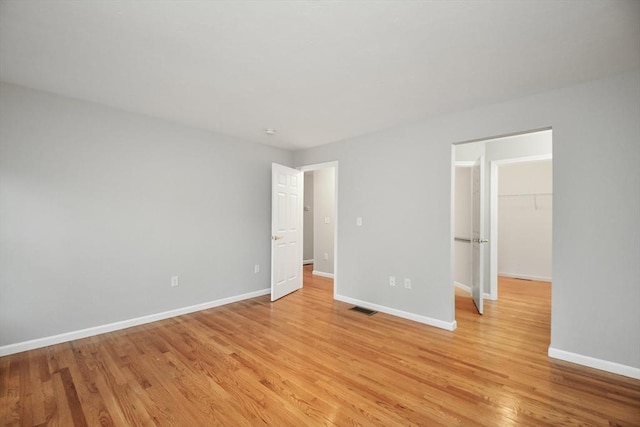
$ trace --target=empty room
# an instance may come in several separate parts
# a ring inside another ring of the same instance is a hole
[[[0,0],[0,424],[10,426],[172,425],[177,426],[333,425],[426,426],[640,425],[640,33],[640,2],[633,0],[287,1],[129,0]],[[544,216],[544,232],[525,222]]]

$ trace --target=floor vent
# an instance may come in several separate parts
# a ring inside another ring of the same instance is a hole
[[[351,310],[365,314],[369,316],[373,315],[377,313],[377,311],[372,310],[365,308],[357,306],[355,306],[350,309]]]

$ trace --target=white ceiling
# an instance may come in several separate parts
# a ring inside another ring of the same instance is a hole
[[[544,91],[640,67],[640,1],[493,0],[435,1],[129,1],[2,0],[0,4],[0,80],[92,101],[262,143],[290,149],[310,147],[414,121],[442,113]],[[277,128],[276,136],[265,136],[264,128]]]

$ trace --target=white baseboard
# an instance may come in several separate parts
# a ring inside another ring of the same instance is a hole
[[[4,356],[43,347],[101,334],[170,318],[240,301],[269,294],[271,290],[270,288],[208,302],[158,313],[108,324],[36,339],[8,345],[0,347],[0,356]]]
[[[313,264],[314,263],[314,259],[310,259],[306,260],[303,260],[303,265]]]
[[[317,276],[329,278],[333,279],[335,274],[322,272],[320,271],[314,270],[313,269],[312,274]]]
[[[446,322],[441,320],[428,317],[391,308],[341,295],[335,295],[335,299],[344,302],[392,315],[414,321],[432,326],[451,331],[455,330],[457,326],[457,322],[455,320],[451,322]]]
[[[595,358],[550,347],[549,346],[548,353],[549,357],[566,361],[612,373],[629,377],[636,379],[640,379],[640,369],[633,367]]]
[[[471,290],[470,286],[464,284],[456,281],[454,281],[454,286],[470,294],[471,294]]]
[[[461,283],[456,281],[454,281],[454,286],[462,290],[471,295],[471,290],[470,286]],[[496,298],[494,298],[488,293],[484,293],[483,295],[483,299],[490,300],[496,300]]]
[[[552,278],[551,277],[530,275],[515,273],[503,272],[498,272],[498,276],[502,276],[506,277],[523,279],[539,281],[552,282]]]

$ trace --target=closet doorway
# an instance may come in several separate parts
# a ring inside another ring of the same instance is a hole
[[[548,130],[454,145],[455,164],[453,194],[454,208],[452,221],[454,225],[454,243],[453,269],[455,286],[470,293],[471,287],[471,261],[470,214],[471,166],[476,158],[485,156],[485,231],[489,242],[484,249],[484,299],[493,300],[498,299],[498,275],[525,280],[551,281],[552,219],[553,180],[552,175],[552,130]]]

